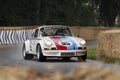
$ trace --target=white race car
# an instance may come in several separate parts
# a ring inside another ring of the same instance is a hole
[[[26,60],[34,59],[33,58],[35,55],[39,61],[45,61],[47,57],[53,57],[62,58],[64,60],[70,60],[71,57],[77,57],[78,59],[78,61],[85,61],[87,56],[86,43],[86,41],[84,39],[73,36],[73,35],[70,30],[67,26],[52,25],[48,26],[43,26],[36,28],[33,32],[31,39],[25,41],[23,45],[23,51],[22,49],[23,58]]]

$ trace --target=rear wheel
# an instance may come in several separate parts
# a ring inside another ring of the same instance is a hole
[[[25,60],[29,60],[33,59],[34,56],[32,54],[28,54],[26,51],[25,43],[24,45],[23,43],[22,55]]]
[[[44,57],[42,51],[40,44],[39,46],[38,44],[36,52],[37,54],[38,61],[45,61],[46,59],[45,55]]]
[[[87,55],[82,55],[84,56],[79,56],[78,59],[79,62],[85,62],[87,57]]]

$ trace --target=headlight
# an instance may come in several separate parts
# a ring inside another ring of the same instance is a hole
[[[86,44],[86,41],[85,40],[81,40],[80,42],[80,46],[81,44],[82,46]]]
[[[50,47],[52,44],[52,42],[50,41],[46,41],[45,44],[46,46]]]

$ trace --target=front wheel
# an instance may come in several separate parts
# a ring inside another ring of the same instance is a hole
[[[85,55],[77,57],[79,62],[85,62],[87,57],[87,55]]]
[[[45,61],[46,59],[45,55],[44,57],[42,51],[42,50],[40,45],[38,45],[36,50],[38,61]]]
[[[25,60],[29,60],[33,59],[33,55],[32,54],[28,54],[26,51],[25,43],[24,45],[23,43],[22,55]]]

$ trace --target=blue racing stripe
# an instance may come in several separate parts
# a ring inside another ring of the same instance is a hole
[[[61,40],[66,42],[70,42],[71,44],[72,45],[68,45],[67,48],[69,50],[74,50],[78,49],[76,43],[69,37],[61,37]]]
[[[61,37],[61,40],[64,42],[70,42],[68,38],[67,40],[67,37]],[[67,49],[68,50],[73,50],[73,49],[72,45],[69,46],[68,44]]]
[[[78,49],[77,45],[76,44],[70,37],[66,37],[67,40],[72,43],[72,45],[68,46],[68,50],[74,50]]]

